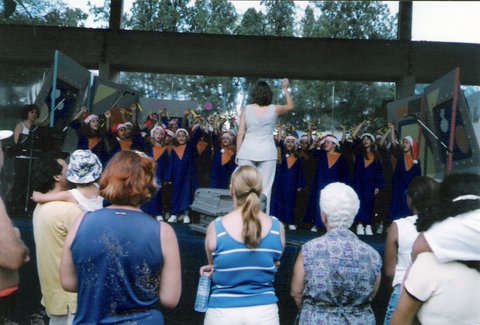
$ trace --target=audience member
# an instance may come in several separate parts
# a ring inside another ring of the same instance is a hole
[[[61,268],[61,282],[64,289],[71,292],[78,292],[78,307],[73,324],[103,324],[108,323],[163,324],[163,317],[160,308],[160,304],[168,308],[174,308],[178,303],[181,291],[181,273],[179,249],[175,233],[169,224],[157,221],[141,211],[140,206],[151,198],[157,189],[155,181],[155,161],[142,152],[136,151],[121,151],[114,156],[107,166],[100,180],[100,194],[112,204],[106,208],[87,213],[77,220],[75,225],[69,233],[64,247]]]
[[[241,166],[232,174],[230,190],[234,203],[234,210],[228,214],[210,223],[205,240],[205,247],[209,265],[203,266],[200,270],[200,274],[206,273],[212,277],[212,287],[204,324],[210,325],[235,324],[279,324],[277,300],[274,290],[273,283],[278,264],[285,245],[285,236],[284,229],[278,219],[271,217],[260,211],[260,196],[262,192],[262,178],[260,172],[250,166]]]
[[[399,299],[401,284],[406,273],[411,264],[411,254],[413,244],[418,235],[416,225],[418,217],[417,214],[418,208],[427,201],[431,201],[437,194],[438,188],[438,184],[434,179],[424,176],[418,176],[413,179],[408,188],[407,197],[407,204],[414,215],[407,217],[395,220],[388,229],[385,247],[385,253],[384,268],[388,283],[391,283],[393,288],[385,316],[384,323],[386,325],[390,324],[391,316]]]
[[[359,209],[359,200],[354,190],[345,184],[337,182],[325,186],[320,193],[320,205],[322,221],[327,230],[326,234],[319,238],[314,239],[304,244],[295,264],[293,274],[291,286],[291,294],[300,310],[298,317],[299,324],[375,324],[375,318],[370,303],[374,297],[380,285],[382,261],[377,251],[367,244],[358,239],[356,235],[349,230]]]
[[[20,238],[20,233],[18,228],[14,227],[8,215],[2,199],[0,197],[0,322],[8,324],[14,320],[15,315],[17,292],[19,281],[18,269],[25,263],[29,261],[29,253],[28,249]]]
[[[412,324],[416,317],[421,324],[477,324],[480,318],[480,310],[475,302],[480,301],[480,269],[470,267],[470,263],[458,261],[472,260],[478,261],[478,255],[480,251],[478,241],[478,224],[480,212],[480,176],[472,174],[450,174],[440,185],[438,200],[432,201],[419,210],[419,219],[423,222],[417,222],[417,231],[424,231],[424,237],[431,246],[434,253],[417,251],[418,255],[404,280],[404,289],[401,294],[397,307],[392,316],[391,324]],[[446,219],[438,223],[438,219]],[[448,231],[444,230],[447,225]]]
[[[60,285],[60,262],[64,241],[74,222],[81,213],[81,209],[74,203],[62,201],[53,201],[43,204],[37,204],[33,214],[33,230],[35,242],[38,274],[42,296],[41,302],[50,318],[50,324],[71,324],[76,311],[77,303],[76,294],[65,292]],[[43,193],[53,194],[66,190],[67,183],[66,178],[67,165],[59,153],[51,153],[41,157],[35,165],[34,179],[36,184],[35,189]]]
[[[72,153],[67,169],[67,179],[70,183],[75,184],[76,188],[64,191],[49,193],[44,194],[36,191],[33,192],[32,199],[38,203],[46,203],[52,201],[65,201],[77,204],[84,211],[92,211],[103,207],[103,198],[98,195],[98,185],[96,182],[99,178],[102,172],[102,164],[99,158],[89,150],[77,150]]]

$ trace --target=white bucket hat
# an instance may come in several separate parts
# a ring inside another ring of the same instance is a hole
[[[102,172],[102,165],[98,157],[93,153],[89,150],[76,150],[71,154],[70,159],[67,170],[67,180],[75,184],[86,184],[91,183],[97,180],[100,176]]]

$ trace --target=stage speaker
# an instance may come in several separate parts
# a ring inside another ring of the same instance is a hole
[[[228,190],[224,189],[204,188],[198,188],[195,193],[193,202],[190,206],[192,211],[199,213],[200,218],[198,223],[192,223],[190,226],[191,229],[205,234],[209,223],[218,217],[227,214],[233,210],[233,200]],[[260,208],[264,213],[266,210],[266,204],[267,200],[265,195],[262,194],[260,198]]]

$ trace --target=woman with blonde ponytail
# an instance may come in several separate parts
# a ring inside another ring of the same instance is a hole
[[[231,176],[230,192],[234,203],[234,210],[227,215],[218,218],[209,225],[205,241],[205,248],[209,264],[200,268],[200,273],[212,277],[212,285],[204,325],[213,324],[217,325],[228,324],[279,324],[277,301],[273,285],[274,278],[285,243],[285,234],[283,226],[276,217],[271,217],[261,211],[259,197],[262,192],[262,178],[257,169],[251,166],[241,166]]]

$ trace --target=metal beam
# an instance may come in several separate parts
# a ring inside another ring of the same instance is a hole
[[[2,44],[0,55],[0,64],[45,67],[51,67],[54,50],[57,49],[89,69],[98,69],[101,63],[110,65],[112,70],[163,73],[226,76],[239,76],[326,80],[379,81],[398,81],[407,74],[414,75],[417,83],[429,83],[456,67],[461,68],[461,84],[480,85],[480,44],[471,44],[393,40],[357,40],[243,36],[200,34],[153,32],[148,31],[108,30],[80,28],[65,28],[42,26],[10,25],[0,25],[0,37]]]

